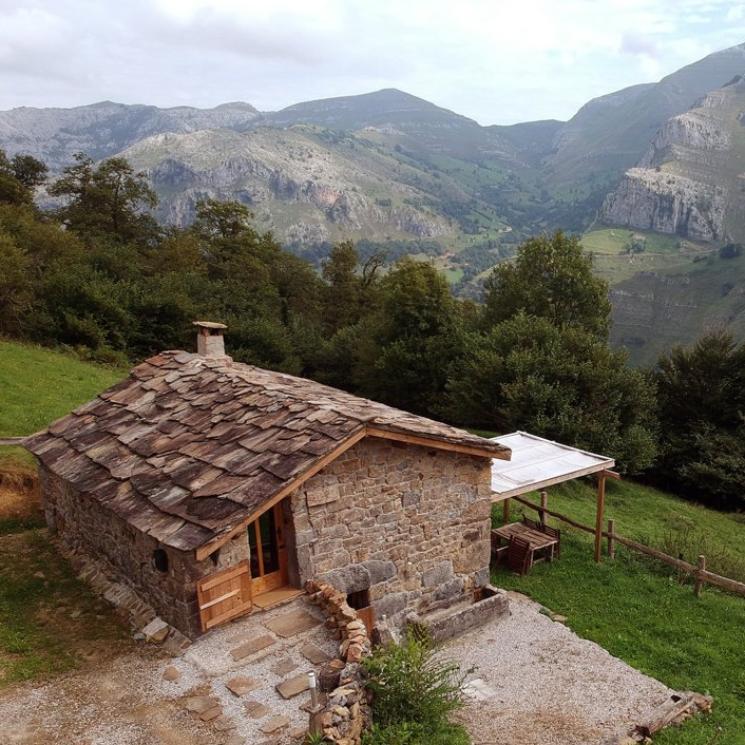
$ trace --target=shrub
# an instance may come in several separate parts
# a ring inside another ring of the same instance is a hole
[[[463,727],[449,723],[449,715],[463,706],[462,685],[465,677],[457,665],[440,658],[434,645],[427,636],[420,634],[409,634],[401,644],[382,647],[363,662],[368,678],[367,685],[374,695],[372,707],[375,726],[365,741],[366,745],[405,745],[466,744],[470,741]]]
[[[743,251],[743,246],[740,244],[730,243],[725,245],[720,248],[719,253],[720,258],[725,259],[729,259],[736,258],[742,255]]]
[[[407,722],[382,728],[376,725],[363,736],[363,745],[470,745],[471,741],[467,732],[461,725],[453,724],[441,725],[437,731],[433,732],[415,723]]]

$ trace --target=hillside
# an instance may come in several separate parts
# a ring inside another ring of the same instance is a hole
[[[707,94],[691,109],[668,120],[657,133],[636,167],[629,170],[619,186],[606,200],[602,216],[606,222],[657,231],[710,241],[745,240],[745,210],[743,206],[743,190],[745,186],[745,128],[742,123],[745,112],[745,78],[737,76],[730,83]]]
[[[406,254],[434,261],[460,295],[479,297],[481,280],[493,265],[512,256],[516,246],[528,236],[558,229],[579,233],[604,224],[677,235],[691,241],[717,245],[745,235],[745,214],[740,197],[745,166],[745,82],[732,80],[745,71],[745,44],[704,57],[655,83],[644,83],[591,100],[567,123],[551,120],[489,127],[398,89],[298,103],[276,112],[258,112],[251,104],[236,102],[208,109],[100,103],[68,109],[19,108],[0,113],[0,144],[10,155],[25,151],[50,163],[54,177],[81,150],[97,159],[118,155],[126,157],[152,181],[160,200],[157,215],[162,222],[188,225],[200,198],[235,199],[251,207],[259,230],[270,230],[287,246],[318,265],[333,242],[347,238],[358,240],[363,257],[384,249],[390,262]],[[629,283],[614,290],[614,341],[630,347],[634,359],[650,359],[653,351],[665,347],[654,338],[690,341],[705,327],[722,322],[739,334],[738,310],[730,305],[740,292],[739,275],[727,281],[734,286],[724,303],[705,290],[698,296],[713,306],[695,311],[695,319],[668,308],[699,302],[685,298],[693,262],[671,251],[598,260],[599,271],[614,284]],[[680,291],[669,297],[667,291],[679,275]]]
[[[243,133],[221,129],[182,134],[161,134],[142,140],[122,153],[137,168],[145,171],[161,197],[160,216],[165,221],[183,225],[191,222],[196,201],[208,197],[224,199],[237,198],[251,206],[262,229],[271,229],[288,245],[306,247],[346,238],[388,241],[392,240],[434,238],[443,246],[457,242],[463,236],[468,220],[483,219],[487,230],[503,227],[496,212],[488,203],[476,201],[458,180],[449,175],[428,170],[414,160],[375,141],[366,131],[355,133],[332,133],[316,126],[296,124],[284,130],[262,127]]]
[[[67,353],[0,339],[0,438],[27,435],[39,430],[124,377],[126,370],[85,362]]]
[[[698,99],[745,71],[745,43],[710,55],[671,74],[656,83],[638,85],[594,99],[581,108],[558,133],[555,143],[555,152],[548,158],[547,165],[550,180],[555,183],[576,184],[588,178],[603,183],[613,183],[629,168],[637,163],[660,127],[669,119],[690,109]]]

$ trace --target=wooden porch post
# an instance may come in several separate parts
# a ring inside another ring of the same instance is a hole
[[[510,499],[508,498],[503,501],[503,524],[509,524],[510,518]]]
[[[602,538],[604,519],[606,472],[600,472],[598,476],[598,488],[597,497],[596,520],[594,556],[596,562],[601,562],[602,546]]]
[[[548,492],[544,490],[540,492],[541,508],[539,514],[539,518],[541,526],[546,527],[546,511],[548,504]]]

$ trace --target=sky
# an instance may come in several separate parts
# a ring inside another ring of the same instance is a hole
[[[313,99],[396,87],[489,125],[548,118],[568,119],[588,99],[637,83],[653,81],[714,51],[745,42],[745,2],[709,0],[305,0],[36,0],[25,2],[0,0],[0,110],[21,106],[76,106],[103,100],[164,106],[187,105],[206,107],[241,99],[265,111]]]

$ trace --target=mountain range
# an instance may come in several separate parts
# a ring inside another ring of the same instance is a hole
[[[277,112],[261,112],[246,102],[232,102],[209,109],[102,103],[68,109],[17,108],[0,113],[0,149],[33,154],[58,172],[81,150],[97,160],[120,154],[149,177],[160,198],[158,217],[181,226],[191,221],[197,201],[207,197],[236,199],[250,206],[260,229],[271,229],[288,247],[317,261],[325,255],[331,242],[345,238],[357,239],[364,252],[384,247],[392,258],[405,253],[431,257],[461,292],[476,292],[480,275],[495,263],[510,256],[516,244],[529,235],[559,228],[582,233],[606,226],[629,227],[636,248],[647,231],[676,236],[675,262],[652,261],[654,273],[681,269],[690,276],[694,255],[706,255],[724,242],[745,242],[745,216],[742,197],[745,186],[745,44],[710,55],[656,82],[637,85],[589,101],[567,122],[551,120],[490,127],[396,89],[295,104]],[[616,340],[639,356],[661,322],[656,308],[651,319]],[[644,261],[623,246],[612,260],[641,265],[638,273],[623,266],[621,284],[645,274]],[[726,318],[700,321],[738,325],[730,309]],[[634,297],[634,289],[624,286],[624,297]],[[608,278],[615,282],[615,265]]]

